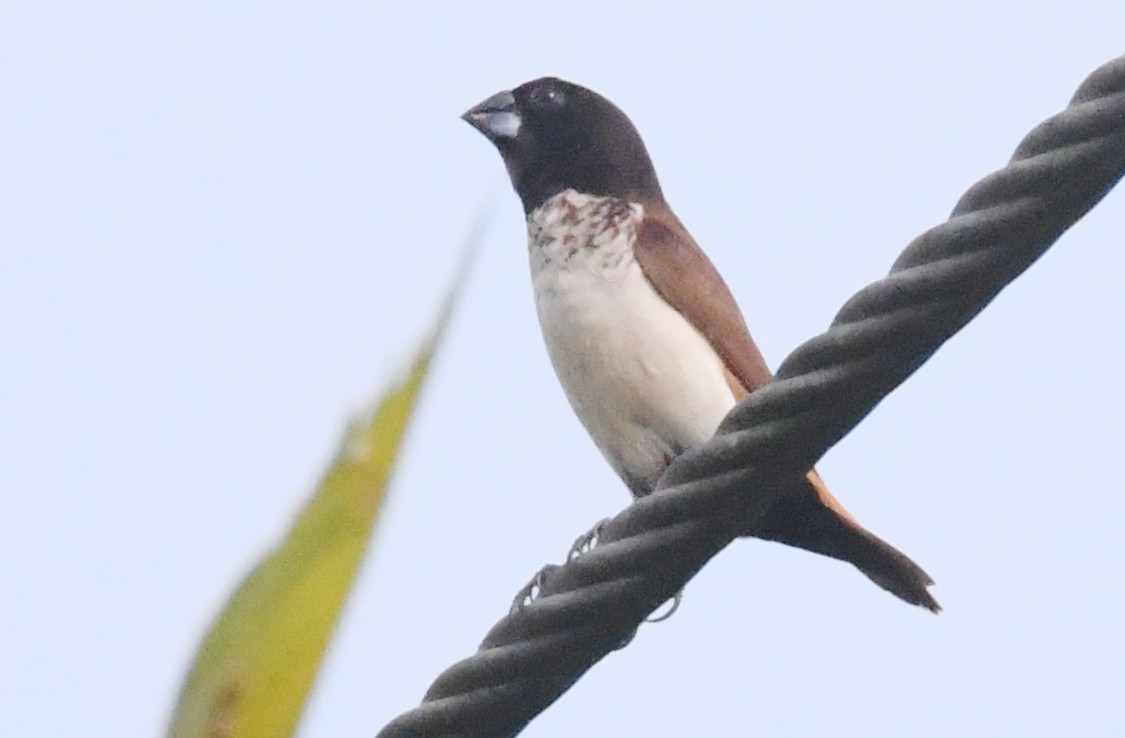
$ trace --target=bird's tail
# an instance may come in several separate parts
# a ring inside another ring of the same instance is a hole
[[[810,472],[808,479],[796,493],[784,495],[746,535],[783,543],[851,563],[878,585],[905,601],[937,613],[942,608],[927,589],[935,582],[922,568],[903,553],[864,528],[833,497],[815,472]]]
[[[900,551],[865,529],[860,529],[842,541],[841,554],[835,557],[851,563],[878,585],[906,602],[923,607],[935,613],[940,612],[941,606],[927,589],[934,583],[931,577],[916,563]]]

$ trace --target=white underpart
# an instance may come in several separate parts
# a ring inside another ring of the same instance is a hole
[[[699,332],[657,294],[635,260],[632,245],[644,208],[607,198],[593,197],[568,190],[548,200],[528,216],[530,262],[538,315],[550,358],[572,407],[607,460],[636,493],[648,492],[674,455],[707,441],[736,401],[726,381],[722,361]]]

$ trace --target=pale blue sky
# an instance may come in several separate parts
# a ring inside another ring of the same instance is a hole
[[[416,420],[385,517],[300,731],[306,738],[368,736],[418,700],[437,672],[470,653],[522,583],[596,520],[623,507],[629,498],[574,419],[547,363],[531,303],[521,212],[493,149],[457,116],[489,93],[549,73],[577,80],[617,100],[644,132],[669,199],[727,277],[771,363],[824,326],[849,294],[883,273],[912,236],[943,219],[966,186],[1004,162],[1027,129],[1062,107],[1087,72],[1124,51],[1125,2],[745,3],[569,3],[9,3],[0,14],[0,688],[0,736],[157,736],[203,630],[236,581],[287,524],[331,455],[344,423],[399,367],[432,314],[474,213],[499,191],[486,244]],[[848,566],[759,541],[735,544],[689,585],[682,611],[600,665],[531,726],[526,735],[971,736],[1123,735],[1125,664],[1121,456],[1125,193],[1117,191],[821,463],[827,482],[866,524],[917,559],[937,580],[941,617],[902,605]]]

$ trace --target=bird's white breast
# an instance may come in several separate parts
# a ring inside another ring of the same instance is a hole
[[[538,315],[550,358],[572,407],[603,454],[636,495],[648,493],[672,457],[707,440],[736,401],[727,383],[721,360],[703,336],[656,292],[634,257],[633,246],[643,207],[610,198],[594,197],[568,190],[548,200],[528,216],[530,262]]]

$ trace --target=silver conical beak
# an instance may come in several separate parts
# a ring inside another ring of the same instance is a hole
[[[517,136],[522,121],[515,107],[515,99],[512,92],[505,90],[490,97],[465,112],[461,117],[493,142],[497,142],[503,139],[511,139]]]

